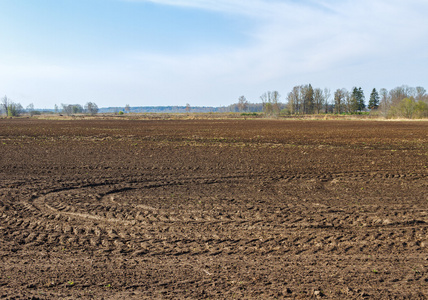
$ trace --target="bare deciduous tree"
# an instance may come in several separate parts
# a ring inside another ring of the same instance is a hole
[[[1,106],[0,111],[3,111],[7,116],[8,114],[8,110],[9,100],[7,96],[4,96],[1,101]]]
[[[419,101],[425,101],[425,103],[428,99],[425,88],[421,87],[416,87],[416,100]]]
[[[238,98],[238,107],[239,111],[241,111],[242,112],[247,110],[248,108],[248,102],[246,98],[243,95]]]
[[[275,115],[279,115],[281,109],[280,108],[280,104],[279,99],[281,96],[278,91],[273,91],[272,93],[271,91],[272,105],[273,112]]]
[[[347,91],[346,89],[337,89],[334,96],[335,103],[334,106],[335,113],[339,114],[343,112],[343,109],[344,101],[348,92]]]
[[[30,103],[26,108],[27,112],[29,113],[31,117],[35,115],[36,112],[34,108],[34,104],[32,103]]]
[[[314,95],[313,93],[314,103],[314,107],[317,114],[319,114],[321,111],[323,107],[324,103],[324,97],[323,92],[320,88],[316,88],[315,90],[314,88]]]
[[[379,90],[380,97],[380,101],[379,108],[383,116],[386,117],[390,108],[391,104],[390,98],[389,97],[389,93],[387,89],[383,88]]]
[[[331,90],[328,88],[324,88],[324,101],[325,109],[325,113],[328,113],[329,112],[330,104]]]
[[[294,101],[295,107],[294,112],[298,114],[303,113],[303,111],[301,105],[303,101],[302,100],[302,96],[301,89],[302,91],[302,86],[297,86],[293,87],[293,92],[292,92],[294,96]]]
[[[89,115],[94,115],[98,113],[98,109],[99,110],[97,105],[96,104],[92,102],[88,102],[87,104],[86,102],[85,109],[86,113],[91,114]]]
[[[294,114],[295,112],[295,99],[294,94],[293,92],[289,92],[287,96],[287,107],[290,114]]]
[[[309,114],[313,113],[314,109],[314,91],[310,83],[309,85],[305,85],[301,86],[301,92],[303,103],[302,109],[304,114]]]
[[[188,114],[191,110],[191,107],[189,103],[186,103],[185,109]]]
[[[259,96],[262,101],[263,107],[263,111],[264,111],[266,115],[278,115],[280,112],[280,105],[279,101],[280,95],[278,91],[269,91]]]

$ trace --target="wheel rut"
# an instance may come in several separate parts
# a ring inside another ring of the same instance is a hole
[[[379,247],[390,247],[390,251],[405,251],[408,244],[401,242],[405,235],[411,234],[415,245],[424,245],[424,238],[428,233],[428,214],[426,210],[400,206],[394,212],[391,207],[371,206],[357,206],[344,209],[333,209],[327,205],[314,203],[282,204],[272,208],[246,204],[241,198],[216,207],[198,207],[193,203],[179,206],[169,206],[171,199],[160,205],[159,199],[150,200],[153,190],[173,193],[196,186],[242,182],[244,180],[255,180],[253,174],[245,178],[241,175],[214,178],[188,177],[184,179],[136,180],[125,182],[112,181],[74,185],[70,183],[60,188],[55,188],[21,203],[26,215],[33,215],[31,220],[23,216],[16,216],[12,219],[7,213],[0,217],[1,223],[18,229],[8,235],[20,245],[27,247],[45,246],[69,249],[84,249],[96,252],[112,251],[126,255],[171,255],[175,256],[190,255],[219,255],[223,253],[234,254],[258,255],[262,254],[279,255],[286,253],[298,255],[305,253],[368,253],[377,247],[369,241],[386,239],[390,242]],[[320,175],[307,173],[294,175],[257,176],[257,181],[276,182],[283,180],[319,180],[323,182],[345,177],[343,174]],[[381,175],[386,181],[399,177],[388,174]],[[364,177],[369,173],[357,173],[347,177]],[[361,236],[360,230],[363,226],[368,236]],[[304,229],[305,236],[295,236]],[[229,212],[225,210],[226,206],[230,208]],[[375,233],[381,229],[382,234]],[[379,174],[371,175],[378,178]]]

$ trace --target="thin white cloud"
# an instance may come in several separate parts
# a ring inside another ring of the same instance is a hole
[[[275,5],[281,4],[281,1],[274,1],[252,0],[208,0],[123,0],[121,1],[136,2],[148,2],[156,4],[199,9],[229,13],[238,14],[246,14],[254,16],[262,16],[273,12],[274,5],[268,4],[271,2],[277,4]]]
[[[153,0],[152,2],[221,11],[229,13],[244,14],[258,19],[258,26],[251,36],[250,46],[240,47],[230,50],[213,54],[199,53],[188,55],[156,55],[156,60],[151,55],[141,54],[148,62],[157,61],[152,74],[157,74],[159,81],[166,72],[170,78],[178,78],[180,87],[197,83],[201,83],[230,91],[229,95],[237,92],[236,85],[245,93],[245,89],[255,93],[255,87],[268,89],[276,85],[276,89],[290,88],[288,80],[293,77],[305,80],[303,83],[313,80],[335,89],[335,84],[359,85],[382,82],[381,78],[374,78],[381,72],[372,68],[382,68],[387,72],[394,69],[390,62],[399,61],[400,65],[405,65],[410,56],[425,56],[428,32],[428,20],[423,14],[428,8],[428,2],[415,0],[405,2],[394,0],[371,1],[367,0],[323,1],[306,1],[302,2],[290,1],[181,1]]]
[[[418,38],[427,36],[428,22],[423,19],[420,12],[410,9],[407,3],[399,4],[397,0],[392,6],[389,1],[329,1],[335,5],[322,1],[313,1],[317,6],[303,5],[289,1],[189,1],[152,0],[151,2],[238,13],[244,11],[251,11],[251,15],[256,15],[259,11],[270,12],[270,18],[263,16],[264,20],[252,35],[251,47],[236,49],[231,52],[216,54],[210,58],[221,66],[234,62],[237,56],[241,56],[237,63],[243,62],[243,65],[260,65],[253,71],[260,76],[266,72],[265,68],[278,69],[270,73],[280,76],[285,72],[307,72],[319,70],[340,64],[357,62],[362,60],[381,59],[387,53],[391,55],[403,53],[409,45],[417,46]],[[180,55],[176,59],[181,62],[191,60],[188,65],[196,64],[200,57],[183,59]],[[168,55],[164,62],[171,62],[175,57]],[[400,18],[408,15],[411,19],[406,18],[407,25]],[[219,64],[220,57],[225,60]],[[241,68],[236,68],[237,73]]]

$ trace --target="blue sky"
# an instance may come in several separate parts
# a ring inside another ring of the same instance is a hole
[[[373,87],[390,89],[403,84],[428,87],[427,81],[428,59],[428,1],[422,0],[216,0],[0,0],[0,93],[25,106],[32,103],[39,108],[53,108],[55,104],[96,102],[100,107],[129,105],[134,106],[169,105],[215,106],[232,104],[243,94],[251,102],[259,102],[259,96],[269,90],[278,90],[285,102],[286,94],[296,85],[311,83],[315,87],[335,89],[362,86],[367,97]]]

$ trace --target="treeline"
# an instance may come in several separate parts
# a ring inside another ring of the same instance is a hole
[[[25,109],[20,103],[16,103],[6,96],[4,96],[0,102],[0,115],[2,114],[10,117],[14,117],[19,116],[25,113],[29,114],[31,116],[35,115],[39,115],[42,113],[54,113],[70,115],[79,114],[87,114],[94,115],[98,113],[99,109],[96,103],[91,102],[87,102],[84,107],[79,104],[62,104],[60,109],[56,104],[53,110],[43,110],[35,109],[34,104],[29,104]]]
[[[14,102],[6,96],[5,96],[1,99],[0,108],[0,113],[2,113],[6,115],[7,116],[17,116],[21,114],[23,110],[23,108],[21,104],[20,103],[16,103]]]
[[[286,96],[284,102],[280,101],[281,97],[278,91],[269,91],[261,95],[259,103],[251,103],[243,96],[239,97],[238,102],[225,107],[194,107],[189,104],[182,106],[155,106],[131,107],[127,104],[123,107],[98,108],[97,104],[88,101],[83,107],[79,104],[67,104],[55,105],[54,109],[48,112],[68,115],[85,114],[94,115],[100,112],[120,114],[131,113],[204,113],[227,112],[256,113],[262,113],[267,116],[325,114],[367,114],[389,118],[428,118],[428,94],[424,87],[410,87],[405,85],[389,90],[383,88],[378,91],[375,87],[371,92],[368,101],[366,101],[365,94],[361,87],[354,87],[349,91],[343,87],[333,92],[329,89],[313,88],[311,84],[294,86]],[[4,96],[0,102],[0,114],[13,117],[25,113],[32,116],[43,113],[35,108],[33,104],[28,105],[25,109],[21,105]]]
[[[88,102],[84,107],[78,104],[61,104],[61,112],[67,115],[72,115],[85,113],[87,114],[94,115],[98,113],[99,110],[98,105],[92,102]],[[55,104],[55,112],[58,112],[58,108]]]
[[[379,110],[380,114],[386,117],[420,118],[428,118],[428,98],[427,91],[422,87],[417,87],[415,88],[406,86],[402,86],[391,90],[381,89],[379,93],[380,97],[380,101]]]
[[[197,112],[201,113],[218,112],[223,112],[225,108],[217,107],[208,107],[204,106],[200,107],[194,107],[185,105],[187,106],[149,106],[127,107],[129,106],[121,107],[114,107],[100,108],[99,113],[112,113],[117,114],[121,112],[130,113],[178,113]]]
[[[411,87],[404,85],[393,89],[389,91],[383,88],[379,90],[373,89],[367,103],[364,92],[361,87],[355,87],[350,91],[344,88],[338,89],[332,93],[330,89],[313,88],[311,84],[296,86],[288,93],[284,103],[280,101],[281,95],[276,91],[270,91],[265,93],[260,96],[261,103],[254,104],[247,101],[244,95],[238,98],[238,102],[229,106],[230,111],[243,112],[262,112],[267,115],[297,115],[320,114],[365,114],[378,115],[390,118],[396,117],[409,118],[428,118],[428,94],[424,87]]]

